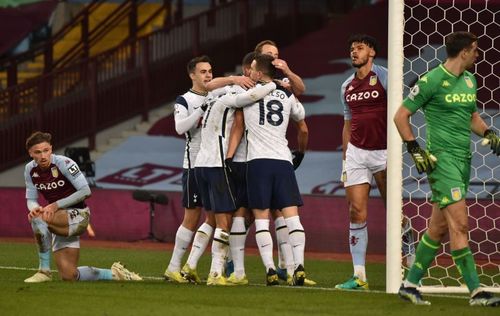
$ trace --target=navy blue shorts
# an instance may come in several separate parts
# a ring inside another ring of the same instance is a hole
[[[289,162],[284,160],[270,159],[256,159],[247,162],[247,181],[248,203],[249,208],[254,209],[281,209],[286,207],[303,205],[295,175],[293,165]]]
[[[236,204],[237,208],[243,207],[248,208],[247,185],[246,180],[247,162],[233,162],[232,166],[233,168],[233,178],[235,187],[236,195]]]
[[[196,167],[195,172],[198,185],[205,209],[217,213],[232,212],[236,210],[236,199],[233,185],[222,167]]]
[[[182,183],[183,187],[183,195],[182,199],[183,207],[190,209],[198,207],[203,207],[203,206],[199,190],[196,181],[194,168],[190,169],[183,169]]]

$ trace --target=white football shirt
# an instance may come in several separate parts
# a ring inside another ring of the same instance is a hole
[[[176,130],[178,134],[185,134],[186,140],[185,153],[184,155],[183,168],[186,169],[194,168],[195,161],[200,148],[201,138],[201,120],[204,113],[200,107],[205,101],[208,95],[203,95],[191,90],[176,98],[174,117]]]

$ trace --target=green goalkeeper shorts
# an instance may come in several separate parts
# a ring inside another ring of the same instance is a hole
[[[434,154],[437,158],[436,168],[427,176],[429,181],[432,193],[431,201],[434,203],[438,203],[440,208],[442,208],[459,201],[465,198],[469,186],[471,165],[471,158],[462,158],[449,153],[442,153],[438,154]]]

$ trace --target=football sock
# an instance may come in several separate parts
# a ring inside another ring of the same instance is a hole
[[[172,272],[180,271],[182,258],[190,244],[194,234],[194,232],[188,229],[181,225],[180,225],[176,233],[175,243],[171,259],[167,269]]]
[[[223,268],[226,260],[227,253],[229,249],[229,234],[220,228],[215,228],[214,238],[212,244],[212,260],[211,264],[210,273],[215,273],[219,276],[222,275]]]
[[[245,221],[244,217],[234,217],[231,229],[231,233],[229,238],[230,250],[231,255],[234,266],[234,272],[236,277],[241,278],[245,273],[244,262],[245,244],[247,233],[245,226]]]
[[[368,241],[368,237],[367,222],[361,223],[350,223],[349,238],[350,250],[353,262],[354,270],[354,276],[356,276],[363,281],[366,281],[365,262],[367,245]]]
[[[300,265],[304,266],[304,261],[305,241],[306,243],[304,230],[300,220],[299,216],[293,216],[285,219],[286,224],[288,228],[289,234],[289,239],[293,255],[294,268],[296,268]]]
[[[213,232],[213,227],[206,223],[203,223],[199,228],[195,235],[193,242],[192,248],[188,258],[187,263],[192,269],[196,269],[198,261],[203,254],[209,242]]]
[[[267,272],[271,268],[274,270],[276,270],[273,259],[273,241],[270,234],[269,229],[269,219],[256,219],[255,222],[256,232],[255,234],[256,240],[263,263]]]
[[[478,275],[473,257],[469,247],[467,247],[457,250],[452,250],[451,253],[454,261],[468,288],[471,293],[480,286]]]
[[[87,266],[81,266],[76,268],[79,274],[77,278],[78,281],[86,281],[107,280],[112,280],[112,273],[111,269],[104,269]]]
[[[294,267],[294,263],[293,254],[289,239],[289,232],[284,218],[280,216],[280,217],[276,218],[275,221],[276,238],[278,245],[278,267],[282,269],[286,269],[290,275],[293,274]]]
[[[440,242],[432,240],[429,236],[425,233],[422,238],[417,247],[415,261],[410,269],[405,282],[405,286],[414,286],[418,285],[420,281],[426,272],[431,263],[434,259],[437,251],[440,247]]]
[[[39,251],[38,255],[39,257],[39,270],[50,271],[50,263],[51,255],[50,257],[51,246],[52,240],[51,242],[52,236],[50,232],[49,232],[47,223],[40,218],[42,217],[34,217],[31,222],[32,229],[34,233]]]

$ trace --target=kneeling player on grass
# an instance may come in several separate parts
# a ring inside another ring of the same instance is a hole
[[[143,280],[140,276],[128,270],[119,262],[114,262],[110,270],[86,266],[77,267],[79,256],[79,236],[86,231],[89,222],[90,212],[84,201],[91,193],[86,179],[79,169],[76,163],[68,157],[52,154],[51,136],[49,133],[35,132],[26,140],[26,148],[33,160],[26,165],[25,172],[27,206],[30,211],[28,217],[34,232],[39,248],[40,270],[24,282],[33,283],[43,282],[52,280],[49,263],[51,246],[54,254],[59,274],[64,281],[124,280]],[[38,192],[50,203],[43,208],[38,202]]]

